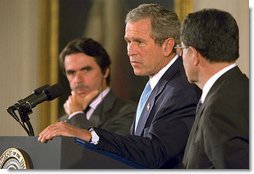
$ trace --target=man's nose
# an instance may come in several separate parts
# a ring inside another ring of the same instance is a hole
[[[132,56],[136,54],[136,49],[137,51],[136,47],[138,47],[133,43],[129,43],[127,47],[127,52],[128,56]]]
[[[84,77],[83,78],[84,74],[83,76],[82,72],[78,72],[80,71],[76,72],[74,79],[75,82],[81,82],[82,81]]]

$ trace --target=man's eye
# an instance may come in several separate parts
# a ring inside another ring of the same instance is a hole
[[[86,68],[82,68],[81,71],[84,72],[88,72],[92,70],[92,67],[84,67]]]
[[[127,40],[125,40],[127,44],[131,43],[131,41]]]
[[[68,76],[75,75],[75,71],[67,71],[66,73]]]

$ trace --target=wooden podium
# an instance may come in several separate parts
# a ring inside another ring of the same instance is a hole
[[[37,137],[29,136],[18,136],[20,137],[12,136],[2,136],[0,139],[0,166],[9,163],[11,164],[15,162],[9,161],[8,163],[8,159],[12,158],[11,155],[18,158],[21,156],[15,151],[7,151],[11,148],[20,150],[25,157],[25,160],[28,164],[28,168],[35,169],[121,169],[136,168],[135,164],[129,161],[123,159],[113,154],[107,152],[96,150],[93,145],[80,141],[79,139],[67,137],[58,137],[46,143],[42,143],[38,142]],[[21,162],[24,159],[20,159]],[[7,152],[4,154],[2,153]]]

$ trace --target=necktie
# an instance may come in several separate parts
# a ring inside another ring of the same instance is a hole
[[[87,109],[83,109],[85,110],[83,111],[87,119],[89,120],[90,118],[88,114],[89,110],[90,112],[91,107],[89,105],[85,108]]]
[[[137,126],[137,125],[141,114],[143,110],[145,104],[151,92],[151,89],[150,82],[148,81],[141,95],[138,105],[136,114],[135,127],[135,131]]]
[[[199,101],[196,108],[196,114],[197,114],[202,104],[201,100],[199,100]]]

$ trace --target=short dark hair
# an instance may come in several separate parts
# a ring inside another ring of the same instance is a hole
[[[233,62],[238,59],[239,55],[239,31],[238,26],[236,21],[230,13],[216,9],[204,9],[199,11],[189,14],[185,19],[181,28],[181,40],[184,45],[193,47],[204,57],[211,62]]]
[[[83,53],[94,58],[94,59],[100,68],[103,74],[105,74],[107,68],[111,69],[110,68],[111,61],[109,56],[107,52],[102,45],[98,42],[90,38],[81,38],[73,40],[67,44],[60,54],[59,59],[60,67],[65,75],[66,71],[65,73],[64,61],[66,56],[68,55],[80,53]],[[106,80],[108,86],[110,83],[110,72]]]
[[[125,23],[132,22],[134,22],[141,19],[149,18],[151,21],[151,26],[152,30],[150,34],[155,40],[155,42],[161,45],[164,41],[170,37],[174,39],[175,41],[175,45],[179,44],[180,42],[180,22],[176,13],[173,12],[158,4],[141,4],[136,8],[132,9],[127,15],[125,21]]]

